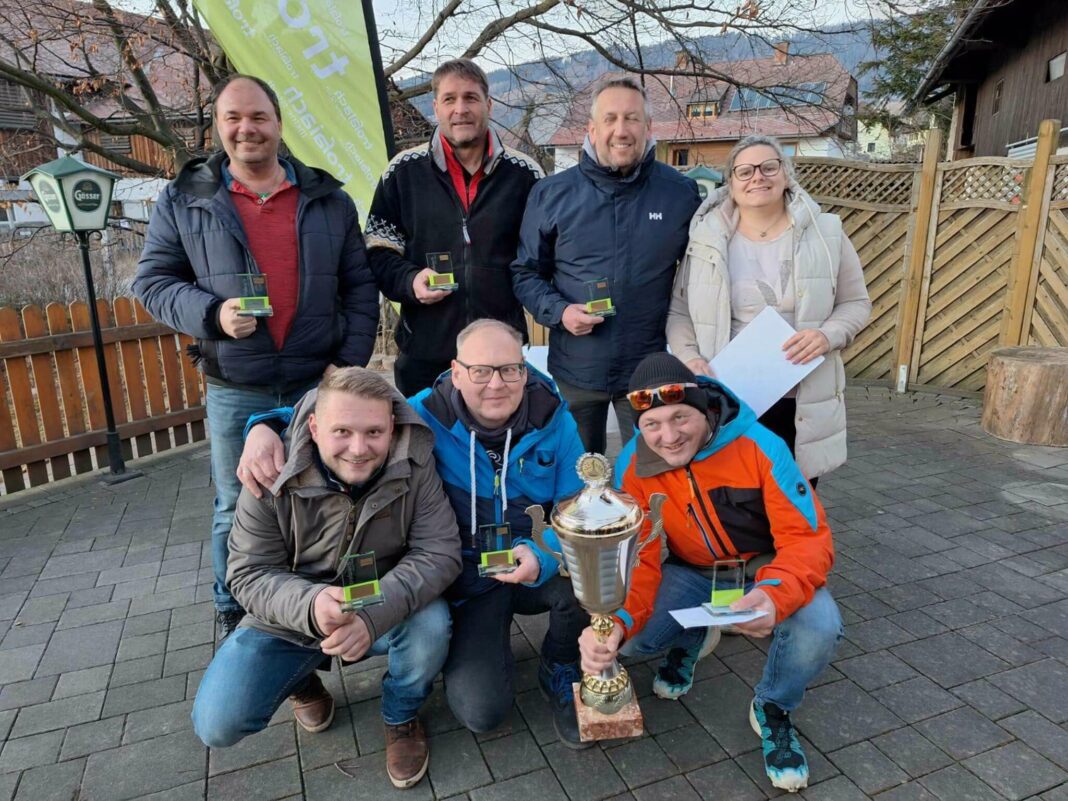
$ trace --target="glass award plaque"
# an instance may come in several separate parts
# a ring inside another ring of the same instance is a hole
[[[709,602],[702,606],[712,615],[737,614],[729,608],[732,603],[742,598],[745,593],[745,569],[746,559],[734,559],[718,560],[713,564],[711,597]]]
[[[267,279],[265,275],[257,273],[246,273],[239,276],[241,280],[241,295],[238,299],[240,309],[236,312],[240,316],[247,316],[262,317],[273,316],[273,309],[270,304],[267,288]]]
[[[446,291],[458,288],[453,272],[451,254],[447,252],[426,253],[426,265],[433,271],[428,277],[428,283],[429,289],[437,291]]]
[[[374,551],[359,554],[351,554],[343,558],[341,565],[340,576],[344,596],[341,605],[342,611],[351,612],[367,606],[378,604],[384,601],[380,588]]]
[[[478,569],[479,575],[484,577],[513,572],[518,566],[516,562],[512,548],[512,536],[510,524],[506,523],[482,525],[478,527],[476,538],[476,547],[481,553]]]
[[[600,278],[585,283],[587,297],[585,308],[587,314],[604,317],[614,315],[616,311],[610,296],[609,282],[607,278]]]

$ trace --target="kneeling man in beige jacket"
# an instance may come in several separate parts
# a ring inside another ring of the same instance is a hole
[[[230,537],[227,583],[247,615],[238,629],[223,642],[200,683],[192,715],[196,734],[210,747],[226,747],[266,727],[283,699],[289,696],[297,722],[309,732],[322,731],[331,725],[335,703],[315,671],[330,668],[332,655],[351,662],[369,655],[388,655],[388,670],[383,679],[382,712],[386,730],[387,770],[395,787],[412,787],[426,773],[428,744],[417,715],[446,659],[451,624],[446,603],[439,597],[461,571],[461,553],[457,525],[436,470],[431,432],[402,396],[377,373],[352,366],[334,371],[294,408],[286,439],[286,460],[276,481],[264,492],[241,491]],[[363,586],[375,602],[365,606],[350,603],[343,585],[377,579],[376,584]]]

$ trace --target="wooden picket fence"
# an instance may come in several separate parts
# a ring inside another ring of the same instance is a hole
[[[1068,347],[1068,155],[1054,156],[1060,122],[1043,121],[1034,159],[981,158],[939,163],[940,135],[932,131],[921,164],[882,165],[817,158],[797,159],[798,180],[826,211],[837,213],[861,258],[873,307],[871,320],[844,355],[850,379],[893,386],[900,392],[913,387],[975,395],[983,391],[988,354],[995,348],[1018,345]]]
[[[7,385],[0,385],[0,470],[5,494],[107,466],[106,434],[100,381],[93,347],[88,304],[78,301],[69,305],[50,304],[44,309],[34,306],[0,309],[0,364]],[[126,460],[206,438],[202,379],[183,352],[190,339],[155,321],[137,301],[119,297],[112,303],[99,299],[97,307],[105,344],[110,393]]]

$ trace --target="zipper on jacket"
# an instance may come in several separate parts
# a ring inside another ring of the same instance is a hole
[[[501,473],[499,469],[496,469],[494,476],[494,500],[495,522],[500,525],[503,521],[503,512],[499,503],[500,495],[500,487]]]
[[[697,525],[699,531],[704,541],[714,560],[719,558],[709,538],[705,528],[698,516],[692,504],[687,504],[688,511]]]
[[[465,281],[465,296],[466,322],[469,323],[473,320],[472,297],[471,253],[472,247],[472,241],[470,237],[467,225],[467,213],[461,210],[461,221],[464,246],[463,251],[463,261]]]
[[[703,498],[699,490],[690,465],[687,465],[686,470],[691,487],[691,492],[701,508],[702,515],[709,524],[709,528],[722,552],[726,557],[731,551],[722,540],[711,521],[711,517],[704,503]]]

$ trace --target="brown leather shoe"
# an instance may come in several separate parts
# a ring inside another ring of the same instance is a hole
[[[293,694],[289,699],[297,722],[302,728],[311,733],[321,732],[329,727],[333,721],[335,710],[335,702],[331,695],[326,689],[317,674],[312,672],[303,688]]]
[[[406,723],[394,726],[386,724],[385,731],[387,772],[391,782],[397,789],[405,789],[413,786],[421,780],[426,772],[429,760],[429,750],[426,735],[421,723],[417,718]]]

